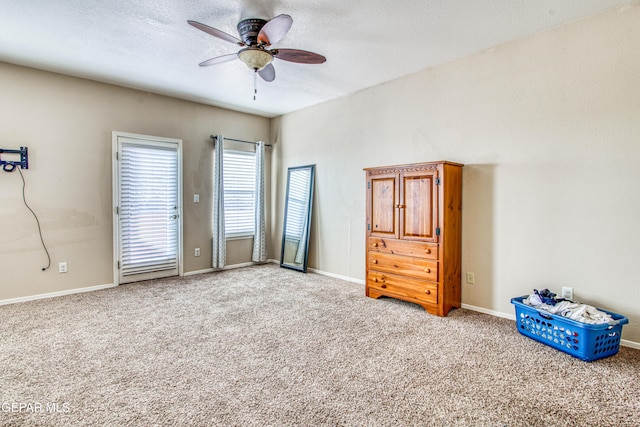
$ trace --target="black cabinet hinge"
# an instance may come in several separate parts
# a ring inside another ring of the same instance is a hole
[[[370,189],[371,187],[371,183],[369,182],[367,182],[367,189]]]
[[[436,230],[436,236],[440,236],[441,232],[441,231],[440,227],[437,227]]]
[[[435,181],[435,185],[439,185],[441,184],[441,180],[440,178],[436,178]]]
[[[370,224],[367,224],[367,230],[370,231]]]

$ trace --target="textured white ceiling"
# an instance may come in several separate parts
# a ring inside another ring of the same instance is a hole
[[[491,47],[612,8],[638,2],[627,0],[338,0],[235,0],[217,1],[191,0],[0,0],[0,60],[126,86],[271,117],[290,112],[481,51]],[[327,62],[320,65],[304,65],[275,60],[276,80],[270,84],[258,79],[258,98],[253,101],[253,72],[239,61],[199,68],[198,63],[213,57],[237,51],[237,47],[200,31],[187,24],[188,19],[198,21],[237,36],[236,24],[241,19],[251,17],[267,19],[282,13],[291,15],[294,21],[292,29],[281,42],[273,46],[309,50],[327,56]]]

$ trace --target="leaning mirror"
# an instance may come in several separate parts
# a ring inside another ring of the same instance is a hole
[[[281,257],[280,266],[307,272],[308,250],[313,194],[315,165],[288,168],[283,231]]]

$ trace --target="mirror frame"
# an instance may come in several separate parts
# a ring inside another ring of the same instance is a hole
[[[282,242],[280,264],[281,267],[292,269],[306,273],[308,264],[308,258],[309,240],[311,225],[314,188],[315,174],[315,164],[309,165],[288,168],[287,177],[287,183],[285,197],[285,206],[282,233]],[[307,217],[306,226],[301,237],[300,244],[304,244],[304,260],[301,266],[297,264],[285,263],[284,257],[285,253],[286,233],[288,216],[290,184],[291,173],[300,170],[310,170],[309,195],[307,210]]]

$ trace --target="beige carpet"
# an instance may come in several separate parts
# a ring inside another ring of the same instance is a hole
[[[640,426],[640,351],[622,347],[617,356],[590,363],[584,362],[521,336],[512,321],[465,310],[453,310],[447,318],[432,317],[418,306],[390,299],[366,299],[363,286],[313,274],[304,274],[268,265],[197,276],[126,285],[108,290],[0,307],[1,425],[95,426],[228,426],[412,426]]]

